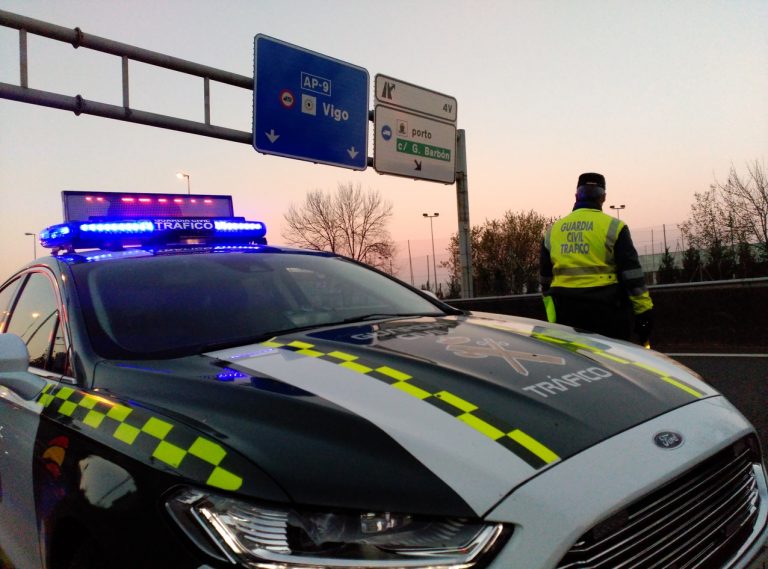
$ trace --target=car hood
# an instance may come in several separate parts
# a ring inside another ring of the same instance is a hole
[[[394,510],[443,515],[483,515],[520,484],[548,468],[612,436],[683,405],[717,394],[693,373],[661,355],[626,343],[532,320],[491,315],[396,319],[316,329],[180,360],[140,364],[112,362],[99,366],[96,385],[125,397],[135,398],[205,433],[260,470],[259,485],[245,484],[241,491],[265,498],[263,472],[293,501],[307,505]]]

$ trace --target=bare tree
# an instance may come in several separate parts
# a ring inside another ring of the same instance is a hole
[[[765,166],[756,161],[747,165],[747,176],[740,176],[732,165],[727,181],[723,183],[715,181],[705,193],[696,193],[689,218],[679,226],[690,247],[706,253],[702,268],[709,279],[732,278],[738,275],[758,276],[768,268],[768,181],[766,177]],[[752,257],[752,247],[759,247],[761,263]]]
[[[332,197],[321,190],[313,190],[307,193],[303,206],[298,207],[291,203],[288,213],[283,216],[288,224],[288,229],[281,234],[289,243],[304,248],[337,252],[338,244],[340,240],[340,230],[335,221],[335,209]]]
[[[742,236],[744,241],[760,243],[763,258],[768,260],[768,182],[765,165],[756,160],[752,163],[747,165],[747,176],[740,176],[732,165],[726,182],[716,184],[724,203],[732,215],[731,225],[736,234]]]
[[[691,248],[706,252],[701,268],[706,274],[708,280],[719,280],[723,278],[732,278],[733,268],[734,247],[733,216],[724,200],[722,194],[714,183],[706,192],[694,194],[694,204],[692,204],[690,217],[679,226],[683,235]]]
[[[386,226],[392,215],[392,204],[384,201],[377,190],[363,191],[360,185],[339,183],[335,194],[318,189],[309,191],[303,204],[299,206],[292,204],[284,217],[287,227],[281,235],[288,243],[301,247],[338,253],[391,272],[393,258],[396,252],[394,243]]]
[[[727,242],[729,235],[729,217],[726,205],[716,185],[712,185],[706,192],[694,194],[694,202],[691,206],[690,217],[679,226],[684,237],[691,247],[706,250],[717,244]]]

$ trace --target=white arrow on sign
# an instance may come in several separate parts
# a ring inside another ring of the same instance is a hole
[[[271,143],[273,143],[281,136],[274,132],[274,129],[271,129],[270,132],[265,132],[265,134]]]
[[[359,153],[359,152],[355,150],[354,146],[353,146],[349,149],[347,149],[347,151],[351,159],[354,159]]]

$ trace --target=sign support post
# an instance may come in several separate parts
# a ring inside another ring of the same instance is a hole
[[[461,298],[470,298],[474,296],[473,288],[471,242],[469,214],[467,158],[466,153],[466,137],[464,129],[457,129],[456,178],[457,207],[458,219],[459,261],[461,280]]]

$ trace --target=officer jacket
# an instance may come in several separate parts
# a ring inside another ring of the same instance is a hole
[[[616,287],[621,287],[629,299],[634,313],[639,314],[652,308],[653,304],[644,282],[644,275],[626,223],[602,212],[595,203],[577,203],[572,213],[556,222],[546,231],[541,248],[541,273],[540,277],[544,299],[550,321],[554,321],[554,314],[549,296],[553,294],[596,299],[602,296],[616,298]]]

